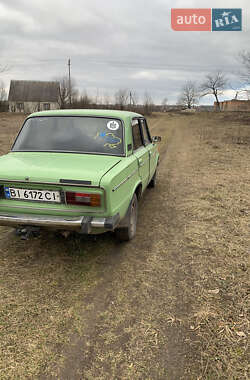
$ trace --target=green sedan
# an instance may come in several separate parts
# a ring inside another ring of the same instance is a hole
[[[12,226],[25,231],[42,228],[66,231],[76,231],[83,234],[95,234],[113,230],[121,241],[131,240],[136,233],[138,202],[147,186],[155,187],[156,173],[159,156],[157,144],[160,139],[159,135],[151,138],[147,123],[143,116],[134,112],[103,110],[58,110],[33,113],[27,117],[9,153],[0,157],[0,225]]]

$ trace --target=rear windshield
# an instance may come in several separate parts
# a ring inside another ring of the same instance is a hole
[[[123,132],[123,126],[120,120],[100,117],[85,117],[57,116],[52,116],[48,117],[35,117],[27,119],[22,128],[13,146],[12,151],[42,151],[65,152],[90,153],[95,154],[120,155],[124,155]]]

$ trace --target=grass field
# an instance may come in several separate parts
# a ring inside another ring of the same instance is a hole
[[[247,335],[249,330],[249,320],[247,298],[249,287],[248,261],[250,250],[250,113],[205,113],[189,114],[167,113],[154,115],[148,120],[153,134],[163,136],[160,146],[161,160],[157,188],[146,192],[139,209],[138,230],[136,240],[119,246],[111,233],[96,237],[84,237],[72,236],[67,239],[57,237],[52,233],[43,233],[41,237],[25,241],[19,239],[10,228],[0,227],[0,379],[58,378],[63,379],[208,379],[248,379]],[[23,115],[0,114],[0,155],[7,152],[23,120]]]

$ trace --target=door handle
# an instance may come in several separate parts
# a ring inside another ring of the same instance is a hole
[[[145,163],[142,159],[139,159],[139,166],[142,167]]]

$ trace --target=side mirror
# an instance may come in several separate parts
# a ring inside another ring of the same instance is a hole
[[[155,143],[162,141],[161,140],[161,136],[153,136],[152,138],[152,142]]]

